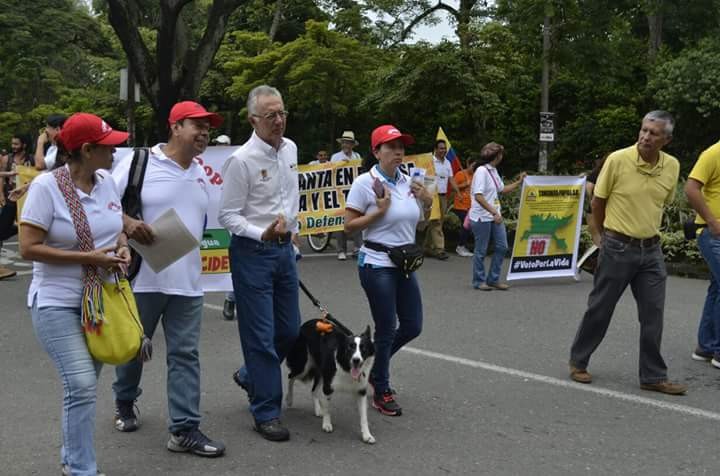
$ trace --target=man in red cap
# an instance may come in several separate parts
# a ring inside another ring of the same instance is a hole
[[[167,378],[170,437],[166,447],[175,452],[190,452],[199,456],[213,457],[223,455],[225,448],[223,442],[213,441],[200,431],[200,368],[198,347],[203,304],[203,291],[200,280],[201,270],[200,252],[198,247],[161,271],[156,273],[143,261],[132,285],[145,332],[151,339],[161,318],[166,340],[168,369]],[[210,112],[197,102],[185,101],[177,104],[171,109],[169,120],[170,131],[168,143],[160,143],[151,148],[140,194],[142,220],[124,215],[124,230],[131,239],[143,244],[152,244],[154,240],[153,229],[148,225],[173,208],[188,231],[200,241],[205,222],[209,199],[205,172],[195,158],[207,149],[210,128],[219,126],[224,121],[220,115]],[[134,403],[141,393],[142,362],[134,361],[116,368],[117,379],[113,385],[116,402],[115,428],[119,431],[128,432],[136,430],[139,424],[134,408]],[[132,160],[126,160],[115,169],[113,176],[122,195],[127,187]]]

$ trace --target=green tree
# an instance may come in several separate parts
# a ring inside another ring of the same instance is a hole
[[[230,15],[247,0],[168,0],[153,2],[146,0],[107,0],[108,18],[121,43],[135,77],[155,114],[156,133],[163,137],[167,128],[167,118],[172,105],[180,100],[197,98],[203,80],[223,39]],[[154,36],[154,48],[147,46]]]
[[[120,117],[117,96],[117,83],[112,79],[117,76],[118,54],[113,48],[113,34],[94,18],[85,3],[68,0],[27,2],[19,0],[0,0],[0,110],[5,112],[1,120],[0,141],[6,144],[14,130],[36,133],[48,113],[84,110],[101,114],[116,126]]]
[[[367,46],[338,32],[329,30],[326,22],[307,21],[305,34],[294,41],[286,44],[270,43],[266,35],[257,33],[235,32],[232,40],[219,54],[229,60],[224,64],[226,72],[232,76],[232,83],[227,89],[227,94],[238,101],[244,100],[251,89],[260,84],[267,83],[279,88],[283,94],[286,107],[292,112],[288,122],[288,135],[298,142],[303,158],[310,158],[318,147],[326,147],[333,142],[340,129],[347,128],[355,129],[360,137],[369,136],[367,117],[358,106],[370,85],[369,75],[381,62],[382,52]],[[249,133],[249,126],[242,120],[239,133]],[[239,114],[244,118],[248,111],[242,110]]]

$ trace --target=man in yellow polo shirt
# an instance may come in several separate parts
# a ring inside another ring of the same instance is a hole
[[[668,382],[667,368],[660,351],[662,337],[666,276],[664,257],[660,247],[659,231],[664,205],[673,200],[679,172],[679,161],[661,150],[671,140],[674,123],[672,116],[665,111],[653,111],[644,116],[636,145],[613,152],[606,160],[595,187],[592,202],[592,214],[598,228],[603,231],[602,245],[587,308],[570,351],[570,378],[581,383],[591,383],[592,377],[587,369],[590,358],[605,336],[616,305],[626,288],[630,285],[637,304],[640,326],[640,354],[639,377],[641,389],[676,395],[686,393],[686,385]]]
[[[698,247],[711,272],[710,282],[698,330],[698,346],[691,356],[694,360],[710,362],[715,367],[720,368],[720,222],[717,217],[720,217],[720,141],[703,152],[690,173],[685,189],[688,200],[697,213],[695,222],[700,230],[700,234],[697,239]]]

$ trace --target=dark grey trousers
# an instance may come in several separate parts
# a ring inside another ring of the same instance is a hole
[[[639,375],[640,383],[655,383],[667,380],[667,368],[660,352],[662,337],[666,279],[667,275],[663,255],[659,244],[645,248],[629,245],[605,235],[599,256],[598,266],[595,273],[593,287],[588,299],[588,307],[583,317],[571,348],[570,357],[570,364],[580,369],[586,369],[592,354],[604,338],[617,303],[629,284],[637,305],[640,330]]]

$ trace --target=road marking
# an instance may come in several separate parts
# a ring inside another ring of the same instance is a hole
[[[410,353],[458,364],[513,376],[542,383],[571,389],[580,390],[629,402],[636,403],[712,420],[720,421],[720,413],[680,404],[675,404],[640,396],[607,389],[592,385],[577,383],[569,380],[565,380],[547,376],[468,359],[405,346],[402,350]]]
[[[512,376],[560,387],[583,391],[624,401],[653,407],[711,420],[720,421],[720,413],[710,411],[685,405],[670,403],[654,399],[607,389],[594,385],[582,384],[571,381],[533,373],[487,363],[425,350],[412,347],[404,347],[400,349],[409,353],[444,361]],[[206,308],[218,311],[222,311],[224,307],[211,304],[203,304]]]

